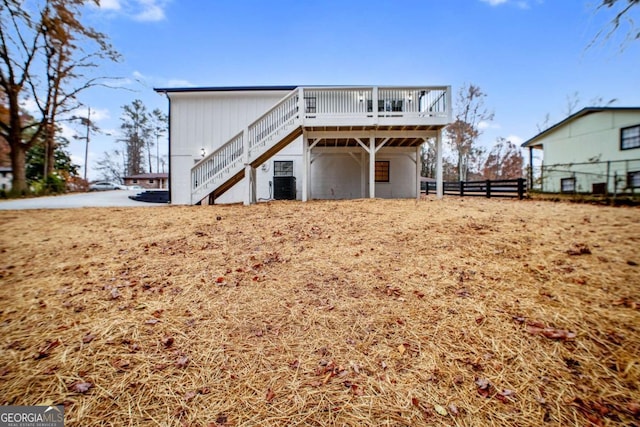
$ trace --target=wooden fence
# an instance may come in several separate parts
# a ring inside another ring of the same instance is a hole
[[[462,197],[467,196],[483,196],[488,198],[495,197],[516,197],[522,200],[526,193],[526,180],[522,178],[517,179],[501,180],[470,181],[450,182],[443,182],[444,195],[454,195]],[[436,194],[436,182],[428,182],[426,186],[426,194]]]

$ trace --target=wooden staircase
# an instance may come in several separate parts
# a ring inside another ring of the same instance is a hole
[[[258,167],[302,134],[302,120],[301,113],[304,109],[298,89],[294,89],[274,106],[236,135],[227,142],[195,164],[191,170],[191,204],[197,204],[208,197],[211,201],[221,195],[245,177],[246,166]]]

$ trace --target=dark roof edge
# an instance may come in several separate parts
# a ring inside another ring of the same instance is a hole
[[[548,128],[533,137],[521,144],[521,148],[537,145],[533,143],[537,141],[537,140],[570,122],[576,119],[589,114],[607,111],[627,111],[640,110],[640,106],[638,107],[586,107],[575,113],[569,116],[563,120]]]
[[[290,91],[297,88],[299,86],[230,86],[228,87],[198,87],[154,88],[154,91],[161,93],[196,92],[220,92],[243,91]]]

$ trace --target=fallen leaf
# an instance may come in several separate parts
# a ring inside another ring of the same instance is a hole
[[[500,392],[496,394],[496,398],[504,403],[507,403],[513,401],[513,397],[515,396],[515,392],[513,390],[505,389]]]
[[[592,253],[590,249],[587,244],[581,243],[574,243],[571,248],[567,250],[567,254],[571,255],[572,256],[577,256],[581,255],[590,254]]]
[[[170,336],[168,336],[163,338],[162,342],[164,346],[164,347],[168,348],[172,346],[174,343],[174,338]]]
[[[197,393],[194,391],[190,391],[186,393],[184,397],[185,401],[189,401],[196,397]]]
[[[224,277],[217,277],[216,282],[217,283],[219,284],[224,282],[225,278],[224,280]]]
[[[398,350],[401,356],[402,355],[405,353],[406,349],[404,345],[402,344],[400,344],[397,349],[398,349]]]
[[[356,385],[357,384],[352,384],[351,386],[351,390],[353,394],[357,396],[361,396],[364,394],[364,390]]]
[[[627,405],[627,410],[635,417],[636,417],[640,416],[640,403],[638,402],[629,402]]]
[[[442,406],[440,405],[434,405],[434,409],[436,412],[437,413],[442,416],[447,416],[448,414],[447,410]]]
[[[120,294],[117,288],[112,288],[111,291],[111,298],[114,299],[118,299],[120,296]]]
[[[531,324],[527,324],[527,333],[534,335],[541,335],[547,337],[545,338],[560,340],[572,340],[576,338],[576,333],[566,330],[558,329],[550,327],[542,327]]]
[[[448,405],[449,412],[450,412],[452,416],[456,416],[459,414],[459,410],[457,406],[453,403],[452,403]]]
[[[130,366],[130,361],[123,359],[117,359],[111,362],[112,366],[113,366],[119,370],[124,370]]]
[[[270,387],[267,391],[266,398],[267,403],[271,403],[271,402],[276,396],[272,389]]]
[[[412,397],[412,405],[418,407],[420,406],[420,403],[418,398],[414,397]]]
[[[95,339],[95,335],[91,333],[89,333],[82,338],[82,342],[86,344],[89,343]]]
[[[88,392],[94,385],[89,382],[77,381],[75,382],[69,386],[69,390],[74,392],[83,394]]]
[[[57,339],[56,340],[50,341],[45,344],[39,349],[37,354],[35,357],[36,360],[48,357],[50,354],[51,350],[52,350],[61,344],[61,340]]]
[[[177,368],[184,368],[188,365],[189,361],[189,358],[186,356],[182,356],[178,358],[175,364]]]
[[[477,393],[486,398],[490,397],[492,385],[489,381],[483,378],[479,378],[475,382],[477,386]]]
[[[149,320],[145,321],[145,324],[152,325],[156,324],[161,321],[157,319],[147,319]]]

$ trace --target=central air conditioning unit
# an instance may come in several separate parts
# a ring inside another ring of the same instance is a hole
[[[296,178],[293,176],[274,176],[273,179],[274,188],[274,192],[273,197],[277,200],[296,200]]]

